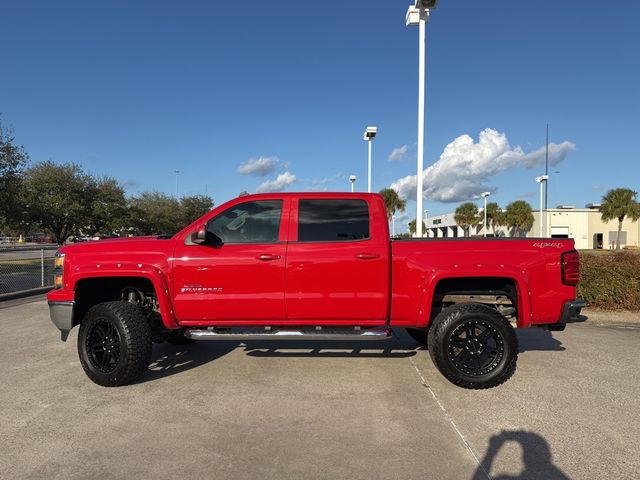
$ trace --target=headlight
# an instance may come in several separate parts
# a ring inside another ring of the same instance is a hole
[[[56,253],[54,260],[54,287],[58,289],[63,287],[63,283],[64,259],[64,254],[60,253]]]

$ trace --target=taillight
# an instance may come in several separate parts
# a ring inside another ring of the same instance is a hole
[[[567,285],[576,286],[580,278],[579,259],[579,255],[577,251],[573,250],[573,251],[566,252],[561,255],[561,266],[562,282]]]

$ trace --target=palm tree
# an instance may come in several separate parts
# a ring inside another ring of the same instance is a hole
[[[393,216],[396,211],[404,212],[406,207],[406,201],[400,198],[395,190],[391,188],[383,188],[379,193],[382,197],[384,202],[386,211],[387,213],[388,221],[391,221]]]
[[[614,219],[618,219],[618,232],[616,244],[616,249],[620,250],[620,242],[623,220],[628,217],[635,221],[640,218],[640,205],[636,200],[637,192],[627,188],[616,188],[608,191],[606,195],[602,197],[602,204],[600,208],[601,216],[602,221],[607,222]]]
[[[491,202],[486,205],[487,211],[487,225],[491,226],[494,237],[496,228],[504,224],[504,215],[497,202]]]
[[[416,232],[416,219],[413,220],[408,223],[408,225],[409,233],[413,236]],[[423,232],[427,231],[426,230],[426,226],[424,222],[423,223]]]
[[[474,203],[470,202],[467,202],[462,204],[456,209],[454,217],[456,224],[460,226],[465,231],[465,236],[469,236],[469,230],[472,225],[477,225],[479,221],[478,207]]]
[[[534,219],[531,207],[527,201],[519,200],[508,204],[504,213],[504,222],[509,228],[513,229],[513,236],[520,237],[522,232],[530,230],[534,223]]]

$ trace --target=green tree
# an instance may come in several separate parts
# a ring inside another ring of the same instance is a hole
[[[636,200],[637,192],[627,188],[616,188],[608,191],[606,195],[602,197],[602,204],[600,208],[601,216],[602,221],[607,222],[616,219],[618,220],[618,233],[616,245],[616,249],[620,249],[620,239],[624,218],[628,217],[635,221],[640,218],[640,205]]]
[[[24,217],[25,223],[52,234],[60,245],[70,236],[76,234],[84,227],[90,225],[97,188],[95,179],[82,171],[79,165],[72,163],[59,165],[49,160],[35,165],[25,170],[24,186],[21,197],[21,201],[24,209],[21,213]]]
[[[83,228],[83,232],[91,235],[100,234],[111,234],[122,230],[129,225],[128,211],[124,188],[116,179],[109,177],[106,177],[95,180],[95,194],[91,206],[91,215],[88,224]]]
[[[486,205],[487,213],[487,225],[491,227],[494,235],[497,227],[504,225],[504,215],[497,202],[491,202]]]
[[[408,223],[409,233],[412,235],[416,233],[416,218]],[[427,231],[426,225],[425,224],[423,220],[423,233]]]
[[[465,231],[465,236],[469,236],[469,231],[470,227],[479,223],[479,217],[478,208],[473,202],[467,202],[460,205],[456,210],[454,215],[454,219],[457,225],[459,225]]]
[[[166,234],[175,234],[186,225],[179,201],[175,198],[160,192],[143,192],[140,196],[131,198],[129,202],[129,222],[134,234],[141,235]]]
[[[208,212],[212,209],[214,203],[211,197],[203,195],[196,195],[192,196],[186,196],[181,198],[180,203],[182,211],[184,226],[188,225]]]
[[[384,188],[378,193],[382,196],[385,207],[387,213],[388,221],[392,221],[391,220],[396,211],[404,212],[406,207],[406,201],[400,198],[395,190],[391,188]]]
[[[0,225],[4,224],[11,226],[17,225],[20,219],[19,197],[22,184],[22,173],[29,159],[28,155],[22,146],[15,146],[12,128],[4,127],[0,118]]]
[[[508,204],[504,213],[504,224],[508,226],[512,231],[512,236],[521,237],[522,233],[530,230],[534,223],[534,219],[531,207],[527,201],[519,200]]]

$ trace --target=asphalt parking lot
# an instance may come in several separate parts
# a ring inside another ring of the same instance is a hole
[[[77,328],[65,344],[49,320],[44,300],[0,304],[2,387],[0,391],[0,473],[2,479],[175,478],[258,479],[565,479],[640,479],[640,330],[629,320],[614,326],[575,324],[563,332],[519,331],[521,350],[517,373],[506,385],[486,391],[468,391],[450,385],[434,368],[427,353],[406,336],[380,343],[308,342],[201,342],[186,348],[163,344],[154,347],[153,363],[140,384],[107,390],[90,382],[81,370],[75,347]]]

